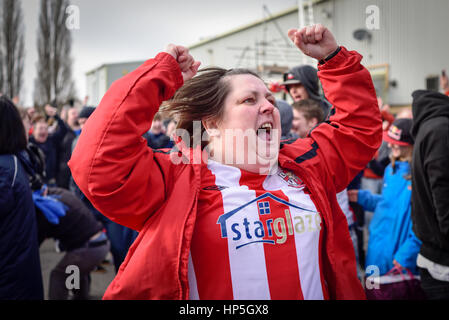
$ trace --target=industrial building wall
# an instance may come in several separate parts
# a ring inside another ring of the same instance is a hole
[[[113,82],[119,79],[138,68],[140,65],[144,63],[144,61],[138,61],[134,62],[124,63],[119,63],[107,65],[107,74],[106,89],[104,93],[105,93],[107,89],[111,86]]]
[[[89,96],[88,104],[93,105],[97,105],[99,101],[99,75],[98,71],[94,71],[96,72],[91,72],[86,75],[86,91],[88,98]]]
[[[433,0],[427,1],[413,0],[334,0],[333,30],[340,44],[359,52],[364,56],[363,62],[365,66],[384,64],[389,64],[389,81],[396,80],[396,87],[390,87],[387,98],[389,103],[393,105],[403,105],[410,104],[412,91],[418,89],[426,89],[426,77],[439,74],[443,68],[449,70],[449,0]],[[376,5],[379,9],[379,15],[380,21],[378,30],[369,30],[373,36],[371,42],[354,40],[352,32],[359,28],[366,28],[366,19],[371,15],[366,13],[366,8],[371,5]]]
[[[86,75],[86,80],[87,94],[89,97],[88,104],[94,106],[98,105],[106,91],[108,89],[107,84],[107,75],[108,73],[106,65],[102,67],[97,69],[90,72]]]
[[[356,50],[364,56],[363,62],[364,66],[373,66],[372,70],[377,89],[383,92],[385,101],[393,105],[407,105],[411,103],[411,91],[426,88],[426,77],[439,74],[443,68],[449,70],[449,0],[444,0],[331,0],[321,2],[314,6],[315,23],[321,23],[327,26],[335,35],[339,43],[352,50]],[[302,55],[296,50],[288,48],[274,23],[266,22],[228,35],[213,41],[197,45],[192,45],[190,51],[195,58],[203,62],[203,66],[214,65],[226,68],[245,67],[255,69],[257,65],[265,64],[270,65],[274,64],[291,67],[302,63]],[[362,28],[367,29],[367,21],[372,15],[366,12],[367,6],[375,5],[379,10],[379,30],[368,30],[372,36],[371,41],[358,41],[353,36],[353,31]],[[286,33],[288,29],[298,27],[298,12],[292,9],[289,14],[280,17],[276,20],[279,28]],[[265,57],[261,51],[263,46],[259,45],[263,41],[267,42]],[[385,87],[394,79],[396,86]],[[432,22],[426,24],[420,21]],[[248,47],[246,53],[244,47]]]
[[[275,65],[290,67],[294,66],[302,62],[302,55],[291,43],[287,37],[287,29],[298,27],[298,18],[297,11],[293,8],[290,13],[276,19],[276,22],[270,21],[258,24],[248,29],[244,29],[236,32],[232,32],[228,35],[203,44],[190,46],[190,52],[196,59],[202,61],[203,66],[213,65],[225,68],[234,68],[239,67],[255,69],[259,65]],[[321,11],[317,11],[315,17],[315,21],[325,24],[329,24],[330,22]]]
[[[87,73],[86,78],[87,95],[89,96],[89,101],[87,102],[91,105],[98,105],[106,92],[112,84],[112,83],[130,72],[131,72],[145,62],[143,61],[138,61],[134,62],[130,62],[110,64],[106,64],[98,68]]]

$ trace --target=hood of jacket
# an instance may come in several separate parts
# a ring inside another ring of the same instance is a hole
[[[293,110],[290,104],[283,100],[278,100],[277,98],[276,103],[276,104],[279,110],[281,123],[282,132],[281,137],[286,137],[290,132],[292,126],[293,116]]]
[[[324,118],[327,119],[331,106],[329,102],[327,102],[325,98],[320,95],[319,90],[319,86],[318,71],[313,67],[309,65],[302,65],[293,68],[288,71],[288,73],[293,75],[295,79],[299,80],[300,82],[305,88],[308,94],[309,98],[318,102],[319,102],[324,112]]]
[[[414,139],[416,139],[416,136],[421,125],[426,121],[433,118],[440,117],[449,117],[449,97],[443,94],[434,91],[426,90],[417,90],[412,93],[413,100],[412,107],[413,116],[414,122],[411,132]]]
[[[305,88],[308,94],[310,99],[321,101],[322,99],[319,93],[319,88],[318,84],[319,82],[317,73],[317,69],[313,68],[312,66],[306,65],[302,65],[293,68],[287,72],[294,75],[295,79],[298,79]]]

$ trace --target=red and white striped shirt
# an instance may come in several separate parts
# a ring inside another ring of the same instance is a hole
[[[215,300],[246,299],[250,300],[279,299],[327,299],[328,296],[321,265],[321,217],[300,179],[290,172],[279,167],[275,175],[262,176],[209,160],[207,167],[203,173],[201,190],[198,205],[198,214],[192,240],[189,262],[189,273],[190,299]]]

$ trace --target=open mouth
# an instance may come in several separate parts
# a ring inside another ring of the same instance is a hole
[[[257,133],[258,137],[264,140],[270,141],[272,137],[272,133],[273,125],[271,122],[265,122],[257,129]]]

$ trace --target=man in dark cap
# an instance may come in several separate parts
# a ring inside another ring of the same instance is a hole
[[[82,129],[85,123],[90,116],[95,110],[95,107],[89,106],[85,106],[81,111],[78,117],[78,122],[81,128]]]
[[[293,68],[284,74],[284,80],[282,83],[286,88],[293,100],[295,102],[306,99],[311,99],[317,101],[320,105],[323,110],[326,119],[328,115],[331,105],[319,94],[319,82],[317,74],[317,70],[311,66],[307,65],[302,65]]]
[[[413,102],[412,107],[414,122],[411,132],[415,140],[412,165],[412,216],[415,234],[423,243],[416,263],[420,269],[422,287],[429,299],[449,299],[449,165],[449,97],[437,92],[425,90],[418,90],[413,93]]]
[[[84,106],[80,112],[78,118],[78,123],[80,127],[81,131],[82,130],[84,125],[90,116],[95,110],[95,107],[91,106]],[[79,137],[79,135],[73,140],[72,145],[72,152],[75,147]]]

